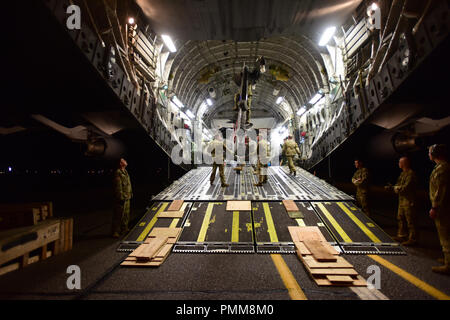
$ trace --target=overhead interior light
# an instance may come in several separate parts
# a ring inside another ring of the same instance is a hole
[[[186,114],[189,118],[194,119],[195,117],[193,113],[189,110],[188,111],[187,109]]]
[[[178,108],[183,109],[184,107],[183,103],[175,96],[172,98],[173,103],[178,107]]]
[[[163,35],[161,36],[165,44],[171,52],[176,52],[176,48],[170,36],[166,35]]]
[[[333,26],[326,29],[322,35],[319,42],[319,46],[324,46],[329,42],[331,38],[334,34],[336,30],[336,27]]]
[[[297,115],[300,116],[305,112],[306,112],[306,108],[307,107],[303,106],[297,111]]]
[[[276,104],[280,104],[283,100],[283,96],[282,98],[281,96],[277,98],[276,103]]]
[[[128,20],[128,24],[133,25],[135,24],[135,19],[132,17],[131,16]]]
[[[206,101],[209,106],[212,106],[213,104],[213,103],[211,99],[207,98]]]
[[[311,105],[315,105],[322,97],[322,95],[320,92],[316,94],[309,102]]]

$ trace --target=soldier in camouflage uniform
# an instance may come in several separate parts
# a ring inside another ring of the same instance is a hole
[[[232,153],[226,146],[224,142],[221,133],[215,135],[215,138],[210,143],[207,148],[207,153],[212,155],[213,161],[213,165],[212,172],[210,178],[210,184],[213,185],[215,179],[217,168],[219,169],[219,173],[222,187],[226,187],[230,186],[226,182],[224,171],[224,153],[227,152]]]
[[[270,160],[270,153],[269,144],[267,140],[266,141],[265,136],[260,134],[258,138],[259,140],[257,148],[258,157],[259,171],[259,182],[253,185],[257,186],[261,186],[267,182],[267,178],[268,164]]]
[[[436,165],[430,176],[429,189],[430,198],[432,207],[429,212],[430,216],[435,222],[444,256],[444,265],[442,266],[432,268],[433,272],[450,275],[450,165],[448,161],[447,149],[445,145],[434,145],[429,148],[429,157]]]
[[[300,150],[297,144],[292,138],[292,136],[289,136],[285,143],[284,143],[282,151],[283,155],[287,158],[288,164],[290,170],[290,174],[296,175],[296,171],[293,159],[295,155],[301,156]]]
[[[368,169],[364,167],[362,160],[358,159],[354,162],[357,169],[352,178],[352,182],[356,187],[356,198],[359,205],[362,209],[365,214],[369,216],[370,215],[369,208],[368,200],[369,178],[369,173]]]
[[[417,244],[417,230],[415,224],[415,201],[417,182],[416,173],[411,169],[409,160],[406,156],[399,159],[399,167],[402,171],[395,186],[386,186],[385,188],[393,191],[397,194],[399,199],[398,206],[398,213],[397,217],[398,223],[398,230],[397,235],[394,239],[406,246]]]
[[[133,196],[131,183],[130,178],[126,170],[127,164],[126,160],[122,158],[119,162],[119,168],[116,170],[114,178],[114,188],[115,204],[113,221],[112,226],[113,237],[116,238],[120,237],[120,235],[129,232],[128,226],[130,215],[130,200]]]

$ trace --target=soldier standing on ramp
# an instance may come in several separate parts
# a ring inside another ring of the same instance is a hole
[[[356,198],[358,203],[362,209],[364,213],[368,216],[370,216],[368,201],[369,177],[369,173],[368,169],[364,167],[364,163],[359,159],[355,159],[354,163],[357,170],[352,178],[352,182],[356,187]]]
[[[411,246],[417,244],[417,229],[415,225],[415,200],[417,184],[417,180],[415,172],[411,169],[409,157],[403,157],[399,159],[399,167],[402,171],[395,186],[386,186],[385,189],[394,191],[398,196],[398,213],[397,217],[398,223],[398,229],[397,236],[392,238],[395,240],[406,246]]]
[[[258,170],[259,178],[259,182],[253,185],[258,186],[263,186],[263,184],[267,183],[267,176],[268,164],[270,160],[270,153],[269,144],[267,140],[266,141],[265,136],[264,134],[260,134],[258,138],[259,142],[258,143],[257,151],[259,159],[259,172]]]
[[[288,164],[290,170],[290,174],[296,175],[296,171],[295,166],[293,160],[294,156],[296,155],[300,156],[301,154],[300,150],[296,142],[293,140],[291,135],[290,134],[288,138],[286,141],[283,146],[282,152],[285,157],[287,158]]]
[[[207,153],[211,155],[213,159],[213,163],[212,172],[210,178],[210,184],[213,185],[215,179],[217,168],[219,168],[219,173],[221,181],[221,187],[226,187],[230,186],[226,182],[224,171],[224,153],[227,152],[233,153],[226,147],[225,141],[224,143],[221,133],[217,133],[214,138],[210,143],[207,148]]]
[[[436,165],[430,176],[429,189],[429,193],[432,207],[429,212],[430,218],[432,218],[435,222],[444,256],[444,265],[432,268],[433,272],[449,275],[450,273],[450,167],[448,160],[447,149],[445,145],[439,144],[441,145],[434,145],[429,148],[429,157]]]
[[[119,168],[116,170],[114,178],[114,198],[115,196],[114,214],[112,226],[112,236],[115,238],[119,238],[123,234],[129,232],[128,226],[130,215],[130,200],[133,196],[131,183],[130,178],[126,169],[127,165],[128,165],[125,159],[121,158],[119,162]]]

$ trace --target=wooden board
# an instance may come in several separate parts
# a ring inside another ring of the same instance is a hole
[[[308,241],[304,241],[305,246],[306,246],[316,260],[320,262],[334,262],[337,260],[335,255],[331,254],[328,249],[324,246],[323,246],[321,241],[315,240],[306,240]]]
[[[137,261],[150,261],[152,257],[156,254],[167,241],[169,239],[166,237],[160,237],[162,238],[157,237],[159,238],[154,238],[148,243],[146,243],[142,244],[129,255],[129,257],[135,257]]]
[[[182,206],[184,202],[184,200],[176,200],[172,201],[172,202],[167,210],[168,211],[180,211]]]
[[[319,262],[315,260],[312,256],[304,256],[300,255],[301,260],[303,261],[306,266],[312,269],[315,268],[353,268],[353,266],[344,259],[343,258],[339,256],[336,258],[336,262]]]
[[[351,277],[347,275],[326,275],[327,280],[328,280],[333,283],[353,283],[354,279]]]
[[[296,204],[293,200],[283,200],[282,202],[287,212],[299,212],[299,210]]]
[[[146,242],[151,240],[151,238],[162,237],[166,237],[168,238],[167,242],[171,244],[175,244],[178,239],[181,233],[182,229],[183,228],[153,228],[147,239],[144,241]]]
[[[358,275],[357,271],[352,268],[332,269],[334,268],[315,268],[313,269],[309,269],[310,273],[313,275],[346,275],[350,276],[352,275],[356,276]]]
[[[303,227],[299,226],[289,226],[288,229],[291,236],[294,242],[298,241],[315,240],[323,241],[327,242],[327,241],[323,235],[318,227],[314,227],[306,226]]]
[[[251,201],[227,201],[226,211],[250,211],[252,210],[251,205]]]
[[[184,211],[182,210],[180,211],[164,211],[158,214],[158,219],[161,218],[182,218],[184,214]]]

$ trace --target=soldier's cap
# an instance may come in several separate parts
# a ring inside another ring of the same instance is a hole
[[[447,157],[448,153],[447,155],[448,149],[447,151],[447,146],[443,144],[435,144],[431,146],[430,145],[429,150],[430,154],[434,157],[440,158],[443,157]]]

